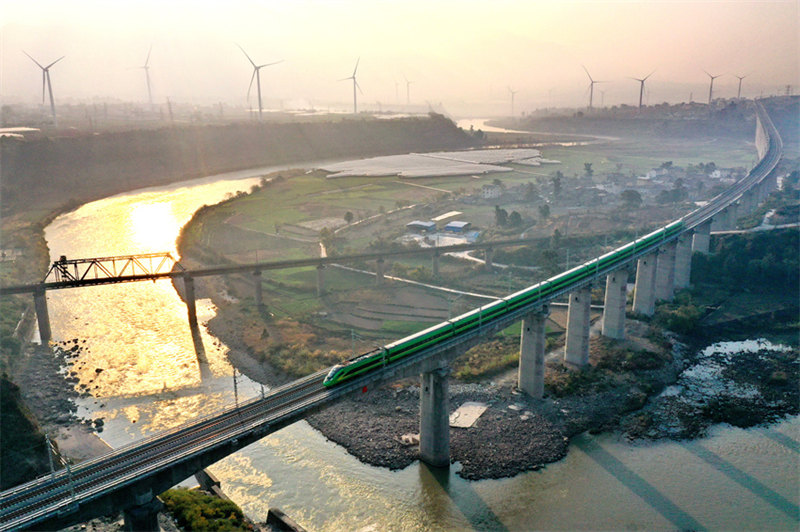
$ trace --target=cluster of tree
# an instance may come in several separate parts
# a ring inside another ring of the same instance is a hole
[[[681,179],[677,179],[672,190],[662,190],[656,197],[656,202],[660,204],[674,203],[686,200],[688,197],[688,189],[683,185],[683,181]]]
[[[761,292],[770,291],[797,294],[800,290],[800,232],[791,229],[766,233],[752,233],[740,235],[728,235],[716,238],[712,255],[696,255],[693,259],[693,278],[702,283],[720,283]]]
[[[703,163],[702,162],[695,165],[689,164],[686,169],[687,174],[692,175],[702,175],[706,176],[709,175],[717,169],[715,162]]]
[[[516,227],[521,226],[523,222],[521,214],[517,211],[513,211],[509,214],[506,210],[499,207],[499,205],[495,205],[495,222],[498,227]]]
[[[19,388],[3,374],[0,378],[0,439],[3,443],[0,447],[0,489],[4,490],[48,472],[47,447],[44,436],[35,424],[31,421],[32,417],[25,407],[19,395]]]
[[[221,531],[238,531],[253,530],[252,526],[246,522],[242,511],[236,504],[229,500],[217,498],[197,490],[190,490],[183,488],[169,490],[160,496],[167,508],[172,514],[183,529],[188,530]]]

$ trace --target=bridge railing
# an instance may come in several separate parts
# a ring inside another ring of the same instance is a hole
[[[54,261],[43,282],[77,282],[89,279],[111,279],[134,276],[148,276],[170,272],[174,267],[183,268],[168,252],[156,253],[85,259],[69,259],[65,256],[61,256],[58,260]]]

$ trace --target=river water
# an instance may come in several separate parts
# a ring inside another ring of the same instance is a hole
[[[750,431],[718,426],[710,437],[699,441],[631,445],[608,435],[577,437],[565,459],[540,471],[523,474],[511,479],[468,482],[457,476],[458,463],[445,473],[416,464],[397,472],[364,465],[302,422],[281,430],[210,467],[222,481],[224,490],[255,520],[264,520],[269,507],[278,506],[309,530],[386,530],[677,529],[797,529],[800,417]],[[87,339],[76,365],[80,382],[92,389],[93,397],[79,400],[80,415],[105,419],[103,438],[114,447],[207,413],[262,392],[259,385],[239,375],[235,383],[226,348],[203,328],[202,337],[210,369],[201,375],[187,321],[186,309],[169,282],[161,281],[48,292],[54,340]],[[247,189],[270,169],[264,168],[138,191],[97,201],[57,218],[45,231],[52,256],[85,257],[175,251],[175,237],[197,208],[222,200],[229,193]],[[199,320],[206,321],[214,315],[213,304],[198,301]]]

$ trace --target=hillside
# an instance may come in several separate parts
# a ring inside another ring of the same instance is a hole
[[[0,140],[0,192],[3,216],[36,205],[40,208],[55,208],[69,202],[79,203],[125,191],[233,170],[330,158],[349,157],[461,148],[470,146],[473,140],[440,114],[394,120],[350,119],[333,122],[243,123],[219,126],[195,126],[93,134],[71,137]]]

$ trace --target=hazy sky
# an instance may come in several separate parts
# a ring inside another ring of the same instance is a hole
[[[411,103],[440,102],[459,114],[473,106],[481,113],[506,114],[510,111],[509,85],[516,90],[516,112],[549,104],[584,106],[588,99],[588,79],[580,65],[585,64],[596,80],[609,80],[595,88],[595,104],[637,103],[638,83],[630,79],[656,71],[648,82],[648,103],[688,100],[690,91],[697,102],[707,99],[708,79],[703,70],[724,75],[715,82],[715,96],[736,96],[737,75],[748,75],[743,84],[745,96],[773,93],[789,84],[798,86],[798,0],[772,1],[538,1],[524,0],[288,1],[58,0],[4,0],[0,13],[0,94],[4,102],[36,102],[41,100],[41,71],[21,51],[25,50],[44,65],[66,55],[50,72],[57,102],[97,97],[147,101],[143,64],[152,43],[150,70],[155,101],[170,99],[196,103],[224,102],[244,106],[252,69],[236,43],[245,48],[256,63],[285,61],[262,70],[263,95],[267,106],[352,104],[352,84],[337,80],[351,75],[357,58],[361,58],[358,74],[363,106],[406,103],[406,76],[411,82]]]

